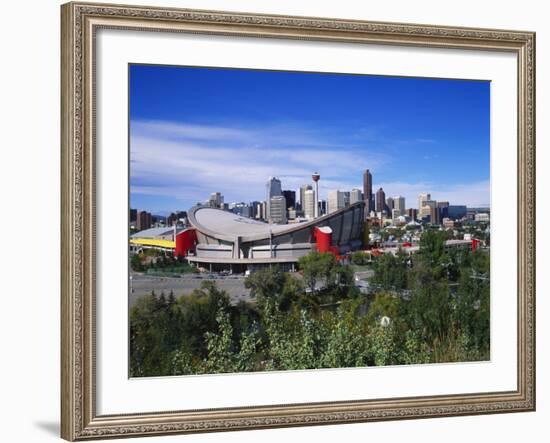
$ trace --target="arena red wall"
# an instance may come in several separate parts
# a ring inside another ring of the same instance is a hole
[[[185,257],[188,253],[190,251],[194,249],[197,242],[197,237],[196,232],[194,228],[188,228],[176,235],[176,243],[174,255],[176,257]]]

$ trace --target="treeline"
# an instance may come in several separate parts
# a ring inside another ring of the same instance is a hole
[[[486,253],[467,250],[447,250],[444,245],[445,235],[436,231],[423,234],[419,253],[411,257],[387,254],[376,259],[372,265],[374,274],[369,283],[376,289],[373,295],[362,295],[355,285],[351,268],[339,265],[331,254],[311,253],[298,263],[303,275],[300,279],[275,267],[253,273],[245,282],[255,300],[254,304],[242,302],[232,307],[226,293],[219,290],[213,282],[204,282],[202,288],[187,296],[179,297],[152,294],[142,298],[131,308],[130,325],[130,376],[151,376],[275,370],[305,369],[487,360],[489,356],[489,257]]]

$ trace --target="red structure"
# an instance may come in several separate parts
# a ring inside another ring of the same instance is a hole
[[[313,235],[316,241],[317,251],[322,253],[325,252],[330,252],[334,253],[332,246],[332,229],[326,226],[324,227],[317,227],[315,226],[313,230]]]
[[[472,239],[472,252],[475,252],[479,246],[480,244],[480,240],[476,239]]]
[[[193,228],[189,228],[184,230],[176,235],[176,244],[174,254],[175,257],[184,257],[190,252],[188,251],[194,250],[197,240],[196,230]]]

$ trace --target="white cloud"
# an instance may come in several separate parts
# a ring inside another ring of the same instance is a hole
[[[289,135],[274,137],[272,127],[265,130],[255,128],[248,130],[211,126],[179,124],[156,122],[139,122],[132,125],[131,150],[132,194],[164,196],[195,202],[206,200],[211,192],[220,191],[225,195],[226,201],[242,200],[247,201],[264,199],[265,184],[270,176],[280,177],[284,189],[296,189],[305,183],[311,182],[311,174],[317,170],[324,177],[322,189],[330,182],[330,177],[361,176],[362,165],[368,164],[371,168],[380,165],[383,161],[382,156],[362,154],[360,159],[352,149],[343,146],[338,149],[326,149],[328,143],[319,136],[317,143],[313,133],[297,129]],[[232,146],[233,142],[238,142],[238,152]],[[324,176],[325,171],[330,173],[329,177]]]
[[[265,185],[269,176],[280,177],[284,189],[298,189],[301,185],[311,182],[311,173],[317,171],[321,174],[320,189],[320,198],[326,198],[327,192],[332,189],[349,190],[353,188],[362,189],[362,173],[365,168],[381,171],[387,160],[384,155],[372,151],[366,145],[359,155],[356,146],[351,145],[328,149],[331,145],[325,135],[298,126],[281,125],[262,128],[241,128],[148,121],[144,122],[132,122],[131,151],[132,194],[177,198],[184,204],[193,204],[207,199],[211,192],[221,191],[227,202],[261,200],[265,198]],[[384,188],[387,196],[404,195],[407,207],[416,207],[418,194],[428,192],[437,200],[476,206],[489,203],[489,181],[466,184],[440,185],[427,182],[412,183],[396,181],[379,183],[375,181],[374,193],[380,186]]]

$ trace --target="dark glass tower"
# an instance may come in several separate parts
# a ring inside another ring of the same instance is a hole
[[[367,214],[374,209],[373,206],[372,182],[372,175],[368,169],[363,173],[363,193],[365,204],[365,209]]]
[[[376,196],[376,202],[375,211],[377,212],[381,212],[386,210],[386,201],[385,194],[384,190],[381,188],[377,191]]]

